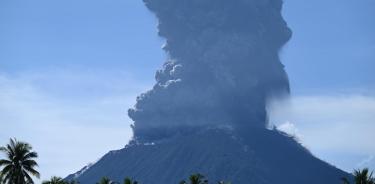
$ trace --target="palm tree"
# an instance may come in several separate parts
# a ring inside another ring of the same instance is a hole
[[[49,181],[43,181],[42,184],[69,184],[69,182],[65,181],[60,177],[53,176]]]
[[[128,177],[124,179],[124,184],[138,184],[138,182],[134,180],[134,182],[130,177],[129,179]]]
[[[116,182],[111,181],[108,177],[104,177],[100,179],[102,180],[98,181],[100,182],[96,184],[113,184]]]
[[[18,141],[15,139],[10,139],[10,143],[3,147],[0,147],[0,152],[2,152],[6,155],[6,159],[0,159],[0,167],[2,167],[1,174],[3,179],[3,183],[14,184],[14,183],[21,184],[34,184],[33,180],[30,175],[34,176],[38,178],[40,177],[40,173],[34,169],[39,165],[34,159],[38,157],[38,154],[32,150],[32,146],[27,143]]]
[[[375,178],[372,176],[373,172],[369,173],[369,169],[367,168],[366,168],[362,170],[355,170],[353,174],[354,176],[354,178],[355,184],[375,184]],[[346,178],[342,178],[343,183],[346,184],[350,184],[349,180]]]
[[[198,173],[196,174],[194,174],[189,177],[190,183],[191,184],[208,184],[208,180],[204,180],[205,177],[202,175]],[[180,184],[187,184],[186,181],[181,181]]]
[[[78,184],[80,183],[76,180],[72,180],[67,184]]]

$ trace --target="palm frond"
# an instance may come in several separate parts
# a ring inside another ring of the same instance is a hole
[[[40,173],[31,167],[24,167],[26,171],[30,173],[34,176],[38,178],[40,178]]]
[[[37,153],[32,151],[32,146],[27,143],[19,141],[13,137],[6,146],[0,147],[0,151],[6,154],[6,159],[0,160],[0,166],[4,166],[0,172],[2,173],[4,183],[13,184],[15,183],[20,184],[30,184],[34,183],[30,174],[39,178],[40,177],[40,173],[34,169],[39,165],[34,159],[38,157]]]

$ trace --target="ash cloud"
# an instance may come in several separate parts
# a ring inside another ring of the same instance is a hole
[[[129,110],[129,117],[134,120],[133,130],[135,139],[142,141],[154,141],[178,134],[182,134],[197,128],[208,127],[229,126],[236,130],[245,130],[256,127],[265,127],[267,123],[266,101],[269,95],[289,94],[289,83],[284,67],[281,63],[278,55],[279,49],[291,38],[291,32],[281,15],[282,1],[276,0],[144,0],[147,7],[155,14],[159,21],[158,28],[160,36],[166,38],[166,43],[163,48],[169,56],[162,69],[156,73],[156,83],[153,89],[139,96],[135,107]]]

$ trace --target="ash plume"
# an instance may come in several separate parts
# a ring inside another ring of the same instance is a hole
[[[195,129],[205,127],[230,127],[236,130],[245,130],[257,127],[265,127],[267,123],[266,100],[270,95],[289,94],[289,83],[286,73],[278,55],[279,49],[291,38],[291,31],[287,26],[281,15],[282,0],[143,0],[148,8],[155,14],[159,21],[158,28],[160,36],[165,38],[166,42],[163,48],[169,56],[162,69],[156,73],[156,82],[153,89],[139,96],[135,107],[129,110],[129,115],[133,122],[134,139],[141,141],[155,141],[178,134],[183,134]]]

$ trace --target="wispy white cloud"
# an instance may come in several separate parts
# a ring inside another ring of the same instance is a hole
[[[307,146],[311,151],[319,157],[349,171],[358,166],[355,164],[351,164],[349,169],[345,160],[342,159],[344,154],[348,156],[348,161],[352,155],[362,156],[375,154],[375,148],[372,140],[375,140],[375,96],[351,95],[334,95],[332,96],[297,96],[281,101],[274,101],[269,105],[270,121],[281,128],[294,129],[290,131],[298,131],[299,137],[303,144]],[[328,155],[329,152],[337,154],[336,158]],[[357,164],[362,160],[357,159]],[[286,122],[292,122],[293,124],[288,123]]]
[[[132,79],[128,73],[119,70],[105,71],[86,71],[74,70],[49,70],[37,72],[22,72],[22,74],[0,74],[0,144],[5,145],[11,136],[31,143],[40,155],[39,162],[43,180],[53,175],[64,176],[78,170],[87,163],[94,161],[110,150],[122,148],[128,141],[132,135],[130,127],[131,121],[126,114],[126,110],[134,104],[136,95],[145,90],[149,85]]]
[[[299,132],[298,128],[295,126],[296,125],[288,121],[286,122],[281,124],[277,126],[277,129],[292,136],[298,138],[299,140],[302,136]]]

